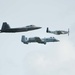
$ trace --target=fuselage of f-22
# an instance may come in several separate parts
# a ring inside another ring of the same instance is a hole
[[[0,33],[4,33],[2,32],[9,33],[13,33],[20,32],[24,32],[33,30],[40,29],[42,27],[38,27],[34,25],[29,25],[24,27],[14,28],[10,28],[9,24],[6,23],[8,22],[3,22],[2,27],[0,31]]]

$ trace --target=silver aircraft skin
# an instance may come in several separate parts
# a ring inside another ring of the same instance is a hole
[[[35,43],[36,42],[42,44],[46,44],[48,42],[58,42],[60,41],[54,38],[55,37],[44,38],[36,37],[32,37],[28,38],[23,35],[22,34],[21,43],[22,41],[25,45],[26,44],[34,42]]]
[[[58,35],[64,34],[68,34],[69,37],[69,29],[68,27],[68,31],[60,30],[52,31],[51,32],[47,26],[46,32],[48,33],[52,33]]]
[[[0,33],[4,33],[2,32],[9,33],[13,33],[20,32],[24,32],[33,30],[40,29],[42,27],[38,27],[34,25],[29,25],[24,27],[14,28],[10,28],[9,24],[6,23],[8,22],[3,22],[2,27],[0,31]]]

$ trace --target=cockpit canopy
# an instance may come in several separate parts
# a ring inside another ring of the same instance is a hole
[[[27,28],[31,27],[35,27],[35,25],[30,25],[26,26]]]
[[[51,39],[55,39],[55,37],[50,37]]]

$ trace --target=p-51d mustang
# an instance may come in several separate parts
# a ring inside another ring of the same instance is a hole
[[[44,38],[36,37],[32,37],[28,38],[23,35],[22,34],[21,43],[22,41],[25,45],[26,44],[33,42],[36,42],[42,44],[46,44],[48,42],[58,42],[60,41],[54,38],[55,37]]]
[[[6,23],[8,22],[3,22],[2,27],[0,31],[0,33],[6,32],[4,33],[9,33],[22,32],[34,30],[39,29],[42,27],[37,27],[33,25],[29,25],[24,27],[14,28],[10,28],[9,24]]]
[[[48,33],[52,33],[58,35],[64,34],[68,34],[69,37],[69,28],[68,31],[58,30],[54,31],[50,31],[48,27],[47,26],[46,32]]]

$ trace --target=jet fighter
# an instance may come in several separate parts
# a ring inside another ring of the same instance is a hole
[[[21,43],[22,41],[25,45],[26,44],[34,42],[35,43],[36,42],[42,44],[46,44],[48,42],[58,42],[60,41],[54,38],[55,37],[44,38],[36,37],[32,37],[28,38],[23,35],[22,34]]]
[[[48,33],[52,33],[58,35],[64,34],[68,34],[69,37],[69,29],[68,27],[68,31],[60,30],[52,31],[51,32],[47,26],[46,32]]]
[[[2,32],[9,33],[13,33],[20,32],[24,32],[33,30],[40,29],[42,27],[38,27],[34,25],[29,25],[24,27],[14,28],[10,28],[9,24],[6,23],[8,22],[3,22],[2,27],[0,31],[0,33],[4,33]]]

